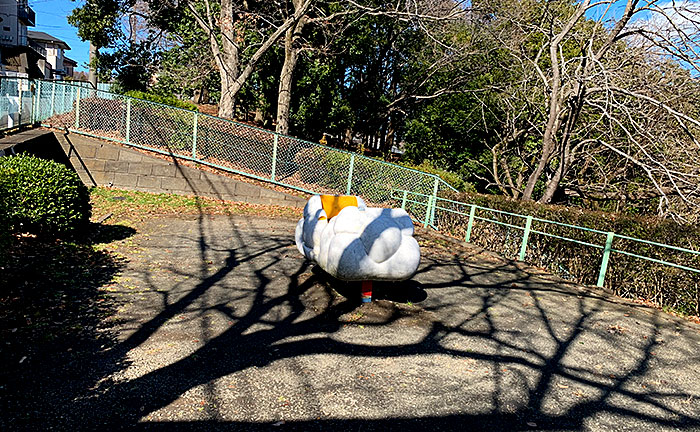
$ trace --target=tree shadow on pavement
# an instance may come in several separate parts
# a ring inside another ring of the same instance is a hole
[[[174,220],[143,243],[149,254],[125,272],[144,293],[142,303],[124,318],[121,341],[102,350],[93,361],[102,365],[89,373],[90,384],[79,397],[57,399],[54,410],[40,408],[23,423],[31,427],[49,424],[62,429],[271,429],[321,430],[464,429],[566,430],[618,428],[685,429],[697,428],[700,415],[696,405],[685,403],[698,397],[693,376],[683,381],[681,375],[694,372],[700,364],[698,331],[656,312],[635,309],[608,296],[530,272],[513,262],[488,260],[474,252],[426,254],[414,284],[406,284],[406,302],[420,303],[421,322],[405,324],[400,310],[377,320],[364,320],[350,286],[332,283],[300,258],[292,243],[292,234],[259,218],[211,218],[201,214],[196,221]],[[380,366],[394,362],[409,365],[380,387],[361,374],[366,365]],[[302,392],[297,413],[280,389],[292,386]],[[395,286],[378,289],[385,297],[401,302]],[[144,360],[146,355],[175,350],[161,361]],[[350,414],[347,407],[356,402],[363,408]],[[48,422],[47,414],[59,410],[62,415]],[[330,356],[338,363],[321,363]],[[358,321],[345,319],[355,313]]]
[[[116,345],[116,336],[107,329],[104,319],[114,313],[119,304],[104,290],[125,265],[125,260],[108,252],[94,249],[94,244],[124,239],[136,233],[133,228],[92,223],[84,236],[60,240],[29,235],[15,236],[5,255],[7,259],[0,268],[0,341],[0,394],[1,408],[0,425],[6,430],[20,427],[50,406],[65,407],[88,386],[94,385],[95,377],[107,375],[123,367],[122,361],[103,363],[95,362],[100,353]]]

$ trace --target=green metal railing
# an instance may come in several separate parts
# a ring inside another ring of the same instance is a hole
[[[601,250],[600,263],[597,279],[597,286],[603,287],[610,262],[611,254],[620,254],[700,274],[700,268],[693,267],[647,256],[619,248],[614,248],[614,241],[619,240],[646,245],[700,257],[700,251],[627,236],[610,232],[593,229],[485,207],[438,197],[431,194],[418,193],[401,189],[395,189],[392,193],[392,197],[418,221],[425,227],[440,228],[440,221],[436,220],[436,214],[444,213],[466,218],[466,229],[464,237],[465,242],[472,242],[474,226],[476,221],[494,224],[517,230],[522,232],[517,258],[523,262],[526,258],[529,241],[532,234],[539,235]],[[599,243],[577,239],[555,234],[545,229],[534,229],[532,224],[536,222],[541,226],[559,226],[595,235],[601,239]],[[504,215],[522,221],[522,225],[496,220],[493,215]]]
[[[699,251],[534,217],[441,198],[440,193],[453,188],[437,176],[359,155],[208,115],[108,92],[102,88],[94,89],[85,83],[56,82],[1,77],[0,82],[0,130],[31,124],[62,128],[78,134],[109,140],[209,166],[310,193],[340,193],[361,195],[370,202],[381,203],[397,199],[418,223],[443,231],[449,231],[446,227],[448,215],[466,222],[463,234],[466,242],[473,241],[475,221],[493,224],[523,233],[519,236],[516,257],[525,260],[533,234],[600,250],[600,265],[597,272],[597,285],[603,287],[612,255],[616,254],[644,260],[698,274],[698,268],[652,257],[620,247],[619,243],[635,243],[700,257]],[[588,237],[578,239],[556,234],[541,226],[559,226],[586,233]]]
[[[392,188],[399,187],[416,192],[436,195],[441,191],[455,189],[435,175],[408,168],[345,151],[298,139],[233,121],[92,88],[82,83],[0,78],[0,129],[25,124],[40,124],[44,126],[63,128],[78,134],[109,140],[209,166],[249,177],[311,193],[357,194],[375,204],[389,201]]]

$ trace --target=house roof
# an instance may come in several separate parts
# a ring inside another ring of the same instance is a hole
[[[26,46],[18,46],[16,47],[6,47],[3,49],[2,62],[7,70],[19,72],[26,72],[30,78],[44,78],[44,73],[38,66],[38,60],[45,58],[34,50]],[[27,55],[25,59],[21,59],[23,55]]]
[[[77,61],[74,60],[64,56],[63,59],[63,64],[68,63],[74,66],[74,67],[78,65]]]
[[[44,42],[53,43],[58,45],[65,50],[70,50],[71,48],[67,44],[67,43],[46,33],[42,32],[34,31],[27,31],[28,38],[38,42]]]

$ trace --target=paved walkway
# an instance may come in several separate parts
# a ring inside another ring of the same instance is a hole
[[[130,262],[110,290],[122,304],[112,321],[115,343],[79,361],[47,371],[41,385],[32,381],[42,395],[28,411],[30,428],[45,421],[59,428],[117,427],[146,429],[401,430],[700,430],[700,326],[569,283],[514,263],[433,237],[428,246],[426,234],[419,235],[424,257],[418,274],[411,283],[375,285],[376,303],[360,305],[358,287],[332,281],[303,259],[292,244],[294,221],[236,217],[204,216],[186,219],[154,219],[144,224],[120,249]]]

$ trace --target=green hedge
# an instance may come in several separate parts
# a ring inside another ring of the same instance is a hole
[[[569,207],[542,205],[530,202],[519,202],[500,196],[460,193],[444,197],[453,200],[480,206],[603,231],[700,251],[700,226],[680,225],[672,221],[655,218],[590,211]],[[647,301],[659,307],[668,308],[687,315],[700,315],[700,274],[612,252],[604,285],[620,296]],[[531,232],[528,243],[526,262],[545,268],[567,279],[590,285],[596,284],[602,258],[602,249],[581,245]],[[510,258],[517,258],[522,241],[523,230],[478,220],[474,224],[471,242]],[[653,258],[700,269],[700,256],[618,238],[613,241],[613,248]],[[531,229],[603,246],[607,235],[534,221]],[[435,222],[441,231],[464,239],[469,216],[456,215],[445,210],[436,210]],[[521,227],[525,225],[525,219],[479,210],[476,215]],[[442,206],[469,214],[469,206],[441,203]]]
[[[52,161],[40,159],[29,155],[0,157],[0,210],[2,214],[3,226],[7,233],[25,232],[46,235],[58,235],[72,233],[86,226],[89,221],[91,210],[89,192],[76,173],[63,165]]]

